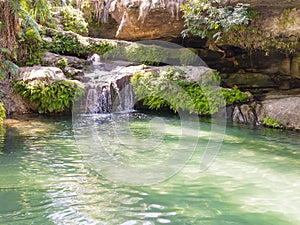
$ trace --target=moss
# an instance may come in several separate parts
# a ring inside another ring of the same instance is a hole
[[[113,45],[105,41],[89,43],[84,43],[86,44],[81,43],[78,38],[74,34],[70,33],[55,33],[50,35],[52,39],[52,42],[44,42],[45,47],[48,51],[53,52],[58,54],[74,56],[82,58],[86,58],[86,57],[95,53],[102,55],[107,52],[113,49],[114,47]]]
[[[266,127],[277,128],[283,128],[283,126],[275,119],[271,117],[265,117],[263,121],[263,123]]]
[[[131,83],[133,86],[134,92],[138,99],[143,102],[144,105],[150,109],[169,108],[175,112],[182,110],[187,110],[191,113],[197,113],[200,115],[210,115],[218,112],[219,108],[232,103],[245,100],[247,96],[241,93],[237,88],[230,90],[225,89],[215,86],[215,80],[211,80],[211,82],[203,82],[201,85],[197,82],[189,82],[182,78],[184,71],[170,69],[166,71],[160,71],[159,73],[153,72],[142,72],[134,74],[131,79]],[[226,96],[222,95],[226,92]]]
[[[105,53],[110,51],[115,48],[114,46],[109,43],[104,41],[105,42],[98,42],[92,43],[87,47],[86,51],[86,55],[91,55],[97,53],[95,54],[101,55],[105,54]]]
[[[179,54],[180,64],[184,66],[192,65],[197,61],[198,57],[197,53],[195,49],[187,49],[183,48],[185,49],[180,50],[180,56]]]
[[[126,60],[134,62],[138,62],[142,63],[146,65],[155,65],[157,66],[161,64],[161,63],[165,63],[167,59],[169,54],[167,50],[159,46],[152,45],[132,44],[128,46],[121,46],[112,50],[103,55],[107,59],[113,59]]]
[[[23,81],[17,81],[14,85],[15,91],[32,103],[39,113],[51,113],[53,112],[57,113],[67,111],[70,109],[73,103],[75,96],[82,93],[82,89],[75,83],[71,81],[58,81],[53,83],[49,85],[49,84],[43,81],[39,81],[33,82],[28,84]]]

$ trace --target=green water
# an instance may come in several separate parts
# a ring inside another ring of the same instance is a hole
[[[209,134],[212,133],[210,123],[203,121],[197,129],[193,126],[183,134],[180,129],[181,124],[178,117],[136,114],[93,119],[93,127],[90,135],[78,137],[73,129],[71,118],[52,118],[34,117],[22,119],[6,127],[5,141],[0,141],[0,224],[121,224],[125,225],[142,224],[238,224],[300,224],[300,133],[266,129],[249,129],[231,125],[227,125],[222,145],[216,158],[206,171],[201,172],[199,163],[203,158],[204,151],[209,141]],[[182,170],[164,181],[145,186],[124,184],[108,177],[109,173],[101,173],[103,167],[98,164],[107,159],[98,155],[92,145],[95,132],[106,152],[121,165],[140,166],[145,165],[149,168],[157,162],[162,162],[172,154],[172,150],[181,147],[184,151],[195,147],[195,133],[199,138],[194,153]],[[85,141],[88,149],[82,149]],[[180,142],[182,135],[187,138]],[[95,158],[90,156],[95,153]]]

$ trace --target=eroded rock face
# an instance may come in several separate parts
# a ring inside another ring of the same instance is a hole
[[[181,12],[180,11],[180,6],[186,2],[186,0],[113,0],[107,2],[105,9],[118,24],[118,28],[115,37],[120,39],[129,40],[138,40],[161,39],[168,40],[173,39],[179,36],[182,30],[184,25]]]
[[[180,36],[184,22],[180,10],[180,6],[184,4],[187,0],[106,0],[103,8],[105,17],[104,21],[108,21],[109,14],[117,23],[117,31],[114,37],[126,40],[137,40],[160,39],[170,40]],[[267,0],[263,1],[259,0],[221,0],[220,3],[224,5],[234,5],[238,3],[246,3],[250,4],[251,8],[259,12],[260,16],[260,26],[262,27],[263,31],[271,34],[275,37],[286,37],[300,35],[300,10],[297,10],[300,6],[299,0],[284,0],[280,1],[274,0]]]
[[[2,100],[5,106],[7,115],[16,114],[24,114],[29,113],[31,112],[31,108],[30,104],[21,97],[21,96],[14,92],[14,88],[13,87],[11,78],[6,78],[0,82],[0,88],[2,92]]]

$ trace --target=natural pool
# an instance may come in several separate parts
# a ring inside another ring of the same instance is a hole
[[[72,118],[62,117],[58,118],[40,117],[33,116],[10,121],[6,128],[5,140],[0,144],[0,224],[126,224],[212,224],[216,225],[225,224],[279,224],[300,224],[300,134],[294,132],[256,128],[250,129],[227,124],[223,142],[217,157],[205,172],[199,172],[199,162],[203,155],[203,150],[208,141],[208,135],[211,131],[210,121],[201,121],[198,148],[183,170],[163,182],[144,186],[118,183],[101,173],[102,166],[97,167],[95,161],[90,163],[90,152],[78,147],[72,124]],[[90,133],[96,132],[107,152],[122,163],[130,165],[152,164],[169,156],[169,150],[177,144],[181,134],[179,120],[177,116],[136,113],[114,115],[113,121],[111,115],[93,118],[94,130]],[[191,139],[190,145],[185,141],[183,149],[193,147],[195,139]],[[81,137],[80,142],[91,142],[90,137]],[[114,132],[113,126],[117,126],[119,132],[117,136]],[[123,120],[128,128],[123,129]],[[195,131],[189,131],[187,135],[192,135]],[[132,143],[131,140],[140,140]],[[131,132],[128,137],[127,130]]]

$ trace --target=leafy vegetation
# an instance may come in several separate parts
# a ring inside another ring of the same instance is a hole
[[[261,50],[268,52],[272,49],[276,49],[276,50],[286,54],[293,54],[296,50],[299,37],[292,35],[289,37],[275,36],[269,31],[263,29],[264,25],[261,20],[257,20],[260,16],[258,12],[250,9],[250,4],[238,3],[235,5],[230,5],[222,6],[220,0],[190,0],[180,9],[183,11],[184,15],[186,29],[181,33],[184,37],[190,34],[208,39],[210,45],[216,48],[215,44],[220,44],[224,43],[246,49],[250,51],[250,53],[254,50]],[[278,23],[278,29],[282,29],[288,25],[294,23],[296,8],[289,9],[284,9]]]
[[[3,102],[0,102],[0,125],[5,117],[6,119],[6,110]]]
[[[198,36],[202,38],[208,38],[217,41],[222,38],[222,36],[232,30],[238,30],[240,25],[248,25],[250,21],[250,15],[248,9],[250,5],[248,4],[238,3],[234,7],[224,6],[219,6],[220,0],[196,0],[194,1],[189,1],[180,9],[183,11],[184,15],[186,29],[182,32],[183,36],[186,36],[190,33],[194,35]]]
[[[271,117],[265,117],[263,121],[263,124],[268,127],[277,128],[283,128],[283,126],[275,119]]]
[[[88,24],[85,20],[83,16],[83,13],[79,10],[74,8],[70,5],[68,6],[64,6],[61,11],[63,17],[62,21],[63,27],[64,25],[64,30],[68,31],[72,31],[82,35],[87,35],[88,33]]]
[[[32,18],[40,24],[44,25],[48,25],[51,20],[52,22],[51,9],[51,1],[45,0],[30,0],[24,1],[26,0],[21,0],[20,3],[20,8],[27,12]]]
[[[115,48],[113,45],[107,42],[103,41],[104,42],[98,42],[100,43],[94,42],[95,43],[90,43],[89,46],[87,46],[85,55],[90,55],[95,53],[99,55],[101,55],[105,54],[105,53],[110,51]]]
[[[230,104],[242,102],[248,99],[249,97],[245,92],[241,92],[238,88],[239,87],[235,86],[231,89],[222,89],[222,93],[224,98],[225,99],[227,104]]]
[[[16,63],[20,66],[28,66],[39,65],[41,61],[43,54],[46,50],[43,45],[43,43],[40,35],[36,33],[33,29],[30,29],[25,32],[21,32],[19,36],[20,36],[19,41],[18,40],[20,47],[19,45],[18,63]]]
[[[0,48],[0,78],[4,78],[8,72],[9,73],[14,74],[14,75],[18,73],[18,66],[10,60],[6,59],[6,54],[8,54],[8,49],[6,48]]]
[[[213,80],[214,74],[208,74],[208,79],[201,84],[197,82],[189,82],[185,79],[181,79],[185,71],[169,69],[158,73],[154,72],[143,72],[134,74],[131,80],[131,84],[133,85],[134,92],[138,99],[142,101],[144,105],[150,109],[169,108],[176,112],[180,110],[187,110],[191,113],[197,113],[201,115],[209,115],[218,112],[219,108],[231,103],[243,101],[247,99],[247,95],[243,94],[236,88],[229,90],[221,88],[215,85],[217,78]]]
[[[99,42],[92,42],[85,46],[78,39],[75,34],[62,32],[56,32],[55,34],[51,35],[52,41],[53,42],[44,42],[45,48],[52,52],[59,54],[66,55],[76,56],[77,57],[84,58],[95,53],[101,55],[102,55],[107,52],[114,48],[114,46],[109,43],[105,41]]]
[[[14,84],[15,91],[32,103],[39,113],[50,113],[54,112],[56,113],[63,112],[70,109],[74,100],[75,96],[82,93],[82,89],[75,83],[71,81],[59,81],[55,82],[50,85],[44,81],[36,81],[28,84],[21,80]]]
[[[57,66],[61,69],[63,70],[67,65],[68,67],[68,60],[65,58],[60,59],[57,63]]]

